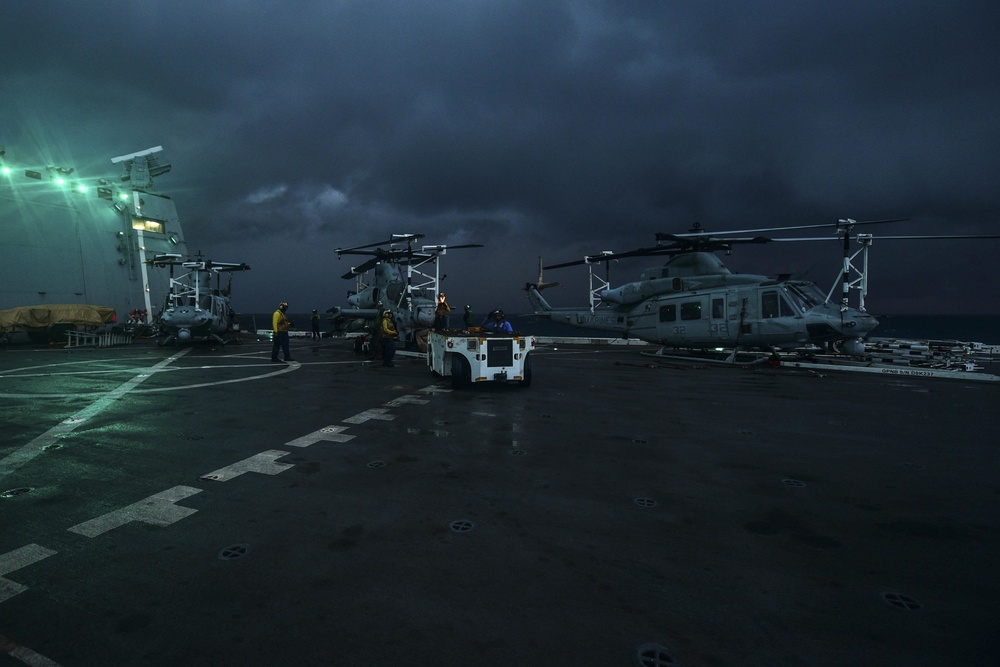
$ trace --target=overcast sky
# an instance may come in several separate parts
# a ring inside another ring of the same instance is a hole
[[[233,304],[240,312],[269,312],[283,299],[297,312],[343,304],[351,283],[338,277],[360,260],[336,259],[335,248],[375,242],[393,233],[424,233],[428,244],[482,243],[485,248],[451,251],[442,262],[451,303],[519,312],[530,310],[520,286],[536,277],[538,256],[553,264],[604,250],[622,251],[652,244],[654,232],[684,232],[696,221],[715,231],[899,217],[912,221],[868,231],[878,234],[1000,234],[1000,48],[1000,5],[992,1],[723,1],[367,0],[49,2],[9,0],[1,4],[0,146],[75,164],[81,172],[118,175],[109,158],[161,144],[174,169],[156,184],[175,199],[190,247],[220,261],[246,261],[253,270],[237,277]],[[868,306],[873,313],[1000,313],[1000,289],[993,266],[1000,241],[875,241]],[[829,289],[840,270],[840,246],[834,242],[741,247],[726,262],[735,272],[794,273]],[[546,293],[556,306],[586,303],[586,268],[574,267],[545,274],[563,285]],[[629,280],[655,260],[627,260],[612,266],[612,283]]]

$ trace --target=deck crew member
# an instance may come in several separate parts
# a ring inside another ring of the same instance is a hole
[[[393,360],[395,353],[395,341],[398,340],[398,333],[390,310],[384,310],[381,325],[381,339],[383,347],[383,361],[382,365],[389,367],[394,366]]]
[[[313,309],[311,317],[312,331],[313,336],[314,340],[318,340],[321,336],[320,329],[320,317],[318,313],[317,309]]]
[[[513,333],[513,327],[506,319],[503,309],[495,309],[486,319],[482,324],[482,328],[487,331],[498,333]]]
[[[433,325],[433,330],[442,330],[448,328],[448,315],[451,311],[451,308],[446,301],[446,296],[443,292],[438,295],[438,302],[435,311],[435,317]]]
[[[278,353],[280,348],[283,353],[285,362],[292,361],[289,349],[289,330],[292,324],[286,315],[288,307],[288,303],[283,301],[279,305],[272,318],[273,343],[272,350],[272,362],[279,362]]]

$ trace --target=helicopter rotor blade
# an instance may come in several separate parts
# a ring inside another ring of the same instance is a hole
[[[894,218],[888,219],[857,221],[839,221],[831,223],[777,227],[741,230],[705,231],[698,231],[674,234],[666,233],[656,233],[656,240],[673,240],[708,237],[733,234],[752,234],[760,232],[790,231],[794,230],[832,228],[838,229],[861,225],[883,224],[906,221],[910,218]]]
[[[995,239],[1000,238],[1000,235],[892,235],[882,236],[871,235],[871,239],[875,241],[890,240],[938,240],[961,239]],[[770,241],[777,242],[841,241],[837,237],[824,236],[822,237],[797,237],[775,238],[770,239]],[[851,240],[858,241],[857,235],[851,237]]]
[[[918,235],[908,236],[902,235],[900,236],[882,236],[872,237],[876,240],[917,240],[972,239],[995,239],[1000,238],[1000,235]]]
[[[360,245],[347,248],[337,248],[335,251],[338,256],[344,254],[366,254],[364,253],[353,253],[352,251],[394,244],[404,242],[411,242],[416,239],[423,238],[425,234],[393,234],[390,239],[378,242]]]
[[[543,266],[542,269],[555,269],[578,265],[599,263],[600,262],[607,262],[630,257],[640,257],[679,254],[684,251],[678,248],[659,246],[643,248],[615,253],[616,252],[608,252],[586,256],[582,259],[573,261]]]

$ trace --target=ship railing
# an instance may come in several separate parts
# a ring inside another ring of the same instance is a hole
[[[127,345],[133,343],[133,335],[130,333],[124,333],[109,331],[90,332],[84,331],[67,331],[67,348],[78,347],[110,347],[116,345]]]

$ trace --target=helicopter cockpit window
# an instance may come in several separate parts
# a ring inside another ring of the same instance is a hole
[[[790,317],[796,314],[790,304],[776,290],[769,290],[762,293],[761,298],[761,312],[762,318]]]
[[[659,307],[659,322],[671,322],[676,320],[676,304],[670,304],[668,305],[664,305]]]
[[[825,302],[826,298],[816,286],[810,283],[801,282],[795,283],[786,283],[786,294],[795,304],[801,312],[805,312],[812,308]]]
[[[695,302],[681,303],[681,320],[697,320],[701,319],[702,305],[700,301]]]

